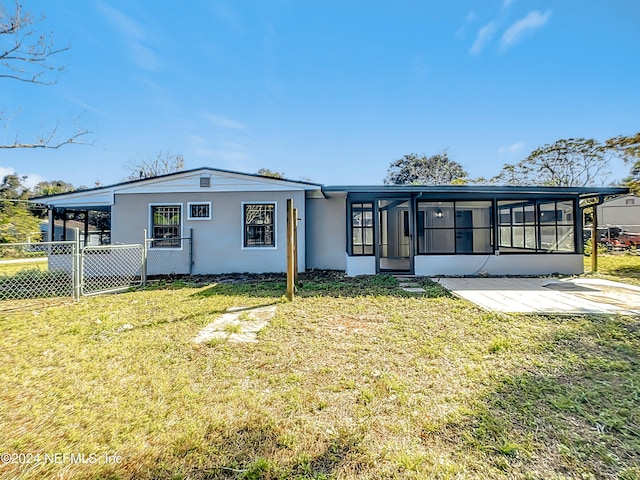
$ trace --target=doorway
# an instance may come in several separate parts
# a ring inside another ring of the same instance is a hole
[[[412,273],[412,227],[411,202],[407,199],[381,199],[377,201],[378,223],[377,241],[378,245],[378,272],[384,272]]]

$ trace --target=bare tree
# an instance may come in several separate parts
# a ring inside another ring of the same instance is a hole
[[[127,166],[131,170],[131,174],[127,178],[127,180],[135,180],[155,177],[171,173],[178,172],[184,169],[184,157],[180,154],[173,154],[169,151],[160,151],[154,155],[148,154],[140,160]]]
[[[34,26],[45,17],[37,17],[25,10],[21,0],[16,0],[12,9],[7,9],[4,4],[0,2],[0,79],[5,79],[40,85],[48,85],[56,83],[56,74],[62,71],[63,67],[58,67],[51,61],[52,57],[68,49],[69,47],[56,48],[50,35],[38,32]],[[27,142],[20,141],[17,135],[12,143],[4,145],[0,144],[1,149],[34,148],[57,149],[65,145],[76,143],[83,143],[79,139],[90,133],[87,129],[78,128],[72,135],[59,136],[57,123],[51,130],[38,136],[35,141]]]

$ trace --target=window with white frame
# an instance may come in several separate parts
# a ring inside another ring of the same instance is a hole
[[[187,206],[188,208],[188,220],[211,220],[211,202],[202,202],[198,203],[194,202],[189,202]]]
[[[153,241],[151,247],[158,248],[181,248],[181,205],[151,205],[151,229]]]
[[[250,248],[257,247],[275,247],[275,203],[266,203],[262,204],[250,203],[245,203],[243,207],[244,238],[243,243],[244,247]]]

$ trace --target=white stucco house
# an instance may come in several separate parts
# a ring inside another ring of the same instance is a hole
[[[210,168],[199,168],[157,177],[34,199],[49,208],[51,225],[57,217],[64,224],[66,218],[90,218],[94,211],[110,213],[110,242],[115,243],[141,243],[146,228],[155,260],[149,274],[180,273],[283,272],[286,268],[286,202],[290,197],[298,211],[298,269],[341,269],[350,275],[371,274],[386,272],[426,275],[523,274],[581,273],[583,269],[581,202],[604,199],[629,192],[624,188],[476,186],[466,185],[432,186],[361,186],[330,186]]]

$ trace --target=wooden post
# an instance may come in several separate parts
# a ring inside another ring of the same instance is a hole
[[[592,231],[591,236],[592,242],[591,265],[591,269],[592,273],[597,272],[598,268],[598,248],[599,240],[597,232],[597,207],[598,203],[595,203],[592,208]]]
[[[295,226],[295,221],[293,203],[293,199],[287,199],[287,237],[286,241],[287,247],[287,297],[288,301],[293,301],[294,297],[294,248]]]
[[[294,230],[293,248],[294,270],[294,285],[298,286],[299,282],[298,277],[298,234],[297,228],[298,224],[298,209],[294,208],[293,210]]]

